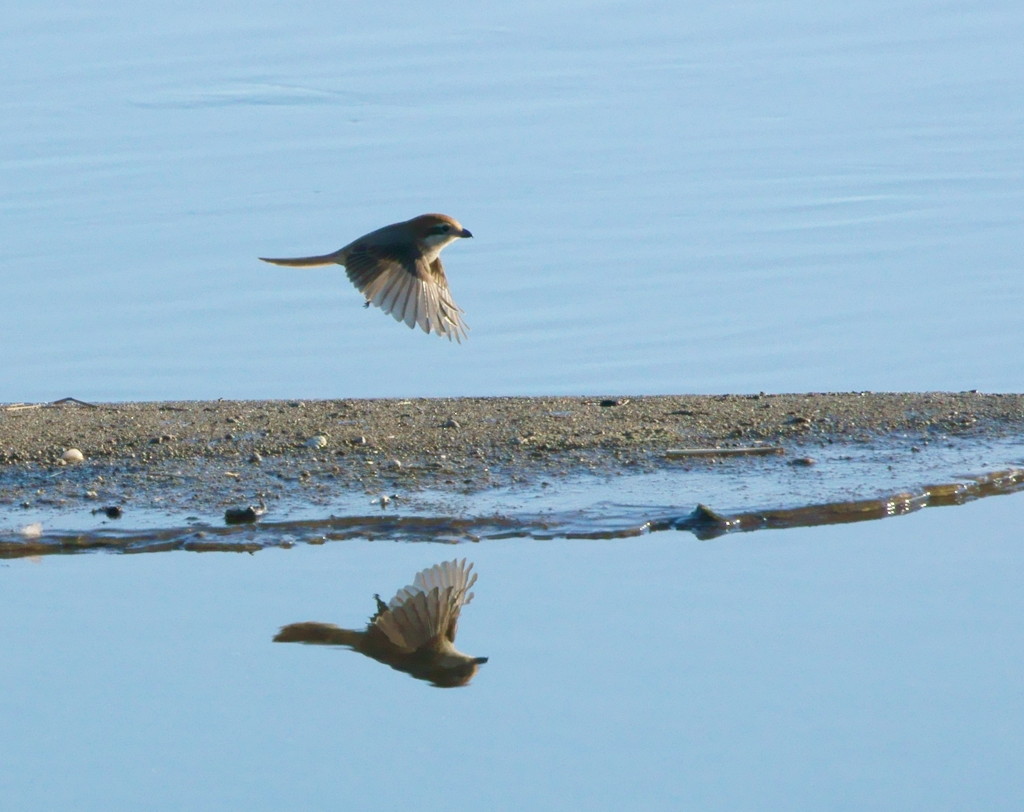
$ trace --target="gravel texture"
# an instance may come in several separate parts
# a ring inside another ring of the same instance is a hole
[[[0,406],[0,504],[55,506],[74,498],[143,505],[171,498],[201,507],[237,503],[263,494],[270,500],[300,489],[309,499],[342,486],[377,493],[389,488],[444,487],[470,491],[576,472],[649,469],[668,464],[669,452],[681,448],[731,447],[761,444],[779,445],[795,455],[812,455],[815,445],[870,441],[895,434],[925,443],[942,436],[1004,437],[1024,434],[1024,394],[961,393],[863,393],[695,396],[624,396],[288,401],[240,401],[86,404],[70,399],[52,404]]]

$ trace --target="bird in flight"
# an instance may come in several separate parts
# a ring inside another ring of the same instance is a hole
[[[443,214],[424,214],[409,220],[382,227],[329,254],[294,258],[259,258],[263,261],[279,265],[303,267],[336,264],[344,266],[349,279],[365,296],[367,306],[373,304],[411,328],[418,326],[423,330],[461,343],[468,329],[462,319],[462,312],[451,296],[440,255],[444,247],[460,238],[472,238],[472,233],[453,218]]]
[[[462,654],[454,645],[460,611],[474,596],[469,590],[478,578],[472,571],[473,564],[463,559],[440,563],[417,573],[412,584],[403,588],[386,604],[376,594],[377,610],[363,631],[347,629],[331,624],[310,621],[290,624],[281,628],[273,641],[347,646],[382,663],[440,687],[455,687],[467,684],[487,658]]]

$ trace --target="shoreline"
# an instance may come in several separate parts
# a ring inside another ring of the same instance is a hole
[[[0,541],[13,545],[3,556],[43,551],[201,549],[249,550],[272,544],[351,537],[447,540],[514,532],[543,534],[563,525],[564,532],[606,534],[608,521],[599,507],[587,512],[582,532],[578,510],[579,478],[589,475],[595,506],[613,494],[644,507],[624,535],[649,525],[659,500],[672,505],[690,482],[703,481],[705,489],[692,496],[704,500],[710,471],[720,470],[723,484],[742,482],[745,492],[761,494],[752,514],[716,516],[710,532],[763,521],[801,523],[812,517],[893,515],[928,504],[944,504],[1020,489],[1024,442],[1024,395],[965,393],[861,393],[729,396],[551,397],[372,400],[172,402],[85,404],[70,399],[54,404],[0,406]],[[665,498],[621,490],[632,474],[669,473],[672,492]],[[994,464],[956,473],[933,466],[935,459],[973,459]],[[879,482],[863,481],[864,469],[849,465],[867,452],[879,460]],[[549,513],[537,518],[522,509],[541,495]],[[265,531],[258,539],[235,525],[259,520]],[[478,493],[489,506],[478,516],[470,507]],[[78,449],[83,457],[63,458],[68,449]],[[559,487],[578,477],[564,496]],[[558,505],[577,505],[562,516]]]
[[[70,399],[54,404],[0,406],[0,508],[59,510],[125,505],[135,509],[211,512],[260,502],[331,504],[342,494],[406,493],[431,489],[466,494],[507,486],[549,486],[553,479],[576,474],[636,473],[719,463],[717,455],[688,458],[693,449],[780,446],[780,465],[810,463],[815,447],[885,442],[894,438],[916,450],[949,439],[979,440],[1024,437],[1024,394],[939,393],[825,393],[821,394],[606,396],[284,401],[218,401],[85,404]],[[61,459],[70,448],[82,451],[82,461]],[[682,460],[671,452],[687,448]]]

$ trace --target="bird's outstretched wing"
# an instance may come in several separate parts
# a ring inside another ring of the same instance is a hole
[[[467,328],[461,317],[462,310],[453,302],[440,257],[429,264],[412,253],[393,246],[372,246],[359,246],[351,250],[345,263],[347,274],[352,283],[363,293],[367,301],[377,306],[397,320],[413,328],[418,325],[422,329],[459,342],[466,337]]]
[[[416,575],[413,584],[398,591],[389,603],[386,611],[379,613],[372,623],[383,632],[393,644],[409,651],[414,651],[442,636],[454,642],[459,615],[462,607],[472,600],[474,594],[468,591],[476,581],[476,574],[471,572],[473,565],[464,559],[444,562],[422,571]]]

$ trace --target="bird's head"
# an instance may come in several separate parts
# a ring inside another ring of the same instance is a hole
[[[456,652],[451,654],[434,658],[427,666],[409,671],[416,677],[428,681],[436,687],[460,687],[469,683],[477,672],[480,665],[488,662],[488,657],[474,657]]]
[[[429,252],[436,256],[446,245],[460,238],[472,238],[472,233],[453,218],[442,214],[425,214],[408,221],[408,225],[416,241],[422,245]]]

